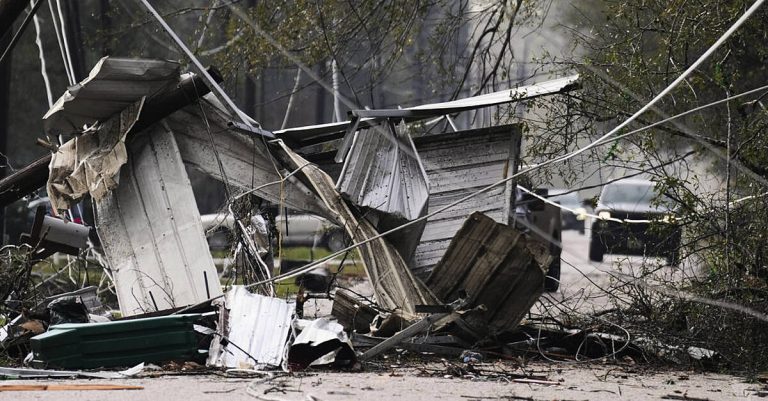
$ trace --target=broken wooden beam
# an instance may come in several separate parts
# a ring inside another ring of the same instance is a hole
[[[155,96],[147,101],[144,106],[138,120],[128,133],[129,136],[146,128],[178,110],[192,103],[211,91],[200,76],[195,76],[183,80],[173,89]],[[0,207],[3,207],[21,198],[46,185],[49,174],[48,167],[52,158],[51,154],[47,154],[8,176],[0,181]],[[215,68],[210,67],[209,72],[217,79],[224,80]]]
[[[388,350],[397,346],[406,340],[427,330],[434,325],[444,325],[449,323],[454,320],[458,319],[460,316],[458,312],[452,312],[450,313],[443,313],[430,315],[404,329],[373,347],[361,355],[358,359],[361,361],[369,360],[378,355]]]
[[[93,390],[102,391],[127,390],[141,390],[145,388],[141,386],[108,384],[12,384],[8,385],[0,385],[0,392],[21,391],[95,391]]]

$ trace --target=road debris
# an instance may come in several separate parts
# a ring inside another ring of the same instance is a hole
[[[336,158],[345,164],[332,177],[293,148],[313,130],[273,133],[232,117],[241,113],[204,94],[209,90],[194,74],[180,75],[178,63],[104,57],[85,80],[68,90],[44,117],[49,135],[75,134],[73,138],[52,149],[47,173],[34,162],[25,176],[46,177],[52,214],[70,215],[68,209],[87,196],[94,203],[96,231],[104,258],[99,261],[117,296],[120,320],[95,301],[99,288],[56,294],[45,301],[43,315],[28,314],[7,327],[21,330],[32,351],[33,366],[84,369],[125,366],[143,362],[169,362],[179,366],[194,365],[193,371],[222,368],[252,372],[266,369],[301,370],[316,367],[350,367],[358,360],[367,362],[393,349],[461,358],[468,366],[485,360],[484,351],[471,348],[471,342],[514,329],[543,290],[544,275],[554,254],[529,232],[515,226],[517,193],[512,181],[437,218],[426,214],[515,172],[520,150],[520,126],[508,125],[415,138],[408,123],[428,118],[513,101],[512,92],[401,110],[355,110],[349,124],[334,125],[317,143],[344,136],[336,146]],[[339,287],[336,275],[328,273],[322,259],[290,271],[287,257],[282,275],[274,278],[273,251],[274,224],[259,206],[265,202],[320,216],[346,231],[347,253],[354,249],[374,292],[371,300]],[[233,233],[233,252],[241,267],[242,285],[223,286],[207,242],[186,167],[194,168],[225,183],[228,198],[221,224]],[[95,248],[88,237],[89,228],[49,216],[41,207],[37,227],[26,243],[61,243],[71,248],[49,246],[36,262],[56,251],[78,256]],[[303,320],[306,297],[334,299],[332,316]],[[297,277],[297,302],[286,301],[277,289],[276,279]],[[4,373],[21,377],[81,375],[80,371],[29,370]],[[9,177],[10,199],[28,188],[18,184],[23,175]],[[309,286],[307,274],[318,268],[324,273],[317,286]],[[574,84],[574,77],[551,84],[552,94]],[[532,86],[528,96],[537,96],[548,90]],[[97,373],[95,377],[125,377],[124,373]],[[119,100],[108,104],[102,101],[113,96]]]
[[[216,331],[211,342],[207,365],[212,366],[246,369],[283,366],[293,317],[294,309],[292,304],[281,299],[251,293],[242,286],[234,286],[223,299],[214,302],[219,308],[219,318]]]

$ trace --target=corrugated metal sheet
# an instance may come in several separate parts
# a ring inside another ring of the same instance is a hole
[[[366,207],[376,212],[377,230],[382,232],[418,218],[426,214],[429,191],[426,174],[422,166],[410,136],[403,132],[396,133],[391,125],[385,128],[365,130],[358,133],[336,185],[341,194],[357,206]],[[390,239],[405,260],[411,258],[421,235],[424,225],[405,230]]]
[[[45,133],[55,136],[61,133],[81,132],[84,125],[90,125],[97,121],[102,121],[119,112],[145,96],[149,97],[177,83],[179,79],[179,64],[171,61],[104,57],[94,67],[86,79],[71,87],[60,97],[43,118]]]
[[[520,138],[519,126],[509,125],[483,129],[428,136],[413,139],[427,173],[430,187],[429,209],[436,210],[499,180],[508,176],[512,169]],[[426,278],[433,267],[443,256],[451,240],[462,225],[467,216],[476,211],[481,212],[498,222],[505,224],[509,223],[512,188],[511,183],[471,199],[428,219],[411,264],[412,271],[419,277]]]
[[[579,74],[571,76],[514,88],[477,96],[447,102],[427,104],[398,110],[413,111],[419,112],[417,116],[407,118],[411,121],[457,112],[535,98],[541,96],[570,91],[578,87]],[[338,139],[344,136],[352,121],[291,128],[273,132],[279,138],[283,138],[298,146],[304,146]],[[359,123],[359,128],[365,128],[377,123],[375,118],[360,118]],[[372,110],[364,112],[376,114],[379,110]]]
[[[427,203],[429,192],[426,176],[409,135],[398,135],[386,129],[359,131],[336,186],[343,196],[358,206],[364,206],[395,217],[411,220],[418,218],[423,213]]]
[[[453,112],[460,110],[466,110],[497,105],[514,101],[526,100],[545,95],[548,95],[571,90],[577,83],[579,78],[578,74],[571,76],[547,81],[482,95],[447,102],[422,105],[405,109],[407,110],[447,110]]]
[[[493,333],[514,329],[540,296],[544,288],[545,266],[549,266],[551,259],[546,244],[529,238],[511,226],[499,222],[476,211],[465,219],[439,262],[426,281],[427,285],[445,304],[464,297],[470,306],[485,305],[487,312],[467,317],[467,323],[489,329]]]
[[[288,336],[295,308],[293,304],[280,299],[250,293],[242,286],[235,286],[226,295],[224,303],[225,313],[220,313],[220,319],[219,328],[227,339],[226,345],[222,345],[220,336],[215,336],[210,348],[209,357],[207,364],[213,366],[239,368],[262,365],[281,366],[285,357],[288,340]]]
[[[112,271],[121,312],[126,316],[198,303],[222,294],[217,273],[204,234],[193,192],[172,133],[156,125],[129,143],[129,159],[120,172],[120,185],[97,203],[97,230]]]
[[[206,100],[201,100],[199,104],[190,106],[171,115],[164,120],[173,131],[184,163],[218,179],[245,190],[250,190],[268,183],[278,182],[280,178],[276,170],[276,164],[284,176],[289,173],[279,163],[273,164],[268,153],[265,142],[260,138],[247,137],[228,127],[230,117],[219,109],[208,104]],[[269,185],[253,193],[276,204],[283,204],[292,209],[306,211],[326,217],[330,217],[325,207],[306,186],[293,177],[282,185]]]

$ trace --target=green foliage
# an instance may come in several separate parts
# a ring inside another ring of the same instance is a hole
[[[768,258],[764,234],[768,229],[768,205],[763,195],[768,189],[768,157],[766,135],[768,116],[760,93],[708,109],[685,118],[597,148],[590,154],[614,166],[646,171],[675,202],[684,234],[683,254],[690,256],[695,269],[707,273],[703,281],[694,277],[666,282],[667,286],[705,298],[746,306],[763,313],[767,312]],[[582,143],[593,140],[646,104],[681,74],[735,22],[753,2],[744,0],[727,1],[705,0],[694,4],[684,0],[651,0],[639,2],[613,0],[581,3],[568,17],[578,44],[585,57],[568,61],[569,65],[582,73],[582,90],[577,93],[569,118],[576,119]],[[719,351],[730,368],[753,370],[768,368],[768,359],[764,352],[766,322],[740,312],[668,297],[654,298],[635,289],[629,296],[646,333],[677,339],[681,345],[698,345]],[[766,35],[768,8],[763,7],[700,67],[652,110],[639,117],[636,128],[717,100],[761,86],[768,82]],[[722,184],[706,193],[702,188],[703,173],[689,165],[690,157],[677,168],[665,168],[663,163],[689,152],[696,153],[695,164],[709,166],[708,174],[720,177]],[[745,196],[757,196],[737,203],[732,201]],[[549,145],[543,142],[539,152],[546,153]],[[551,112],[552,122],[564,117]]]

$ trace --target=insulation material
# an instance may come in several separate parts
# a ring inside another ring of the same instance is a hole
[[[216,269],[209,251],[192,189],[172,133],[156,124],[132,140],[128,146],[129,161],[120,172],[120,185],[95,204],[97,215],[97,229],[112,272],[122,316],[127,316],[195,304],[222,294]]]
[[[149,97],[176,84],[179,79],[179,64],[171,61],[104,57],[94,67],[87,78],[67,90],[43,117],[44,131],[51,136],[82,132],[85,126],[90,126],[98,121],[103,121],[144,97]]]
[[[415,278],[396,249],[383,238],[379,238],[359,247],[363,265],[373,287],[377,302],[382,308],[395,311],[409,318],[415,317],[415,305],[431,305],[437,303],[437,299],[420,281]],[[375,228],[365,219],[355,215],[342,199],[329,176],[315,165],[310,164],[280,141],[280,152],[275,152],[290,169],[307,165],[298,173],[308,182],[338,223],[346,230],[354,243],[363,242],[379,234]]]
[[[275,367],[282,366],[286,354],[289,333],[295,306],[281,299],[250,293],[244,286],[234,286],[226,295],[224,299],[215,301],[220,307],[218,327],[227,341],[221,341],[222,336],[214,336],[209,351],[208,366],[236,368],[260,368],[266,365]]]
[[[83,134],[65,143],[53,154],[49,167],[49,175],[46,189],[52,206],[56,210],[66,210],[89,192],[95,201],[99,201],[118,185],[119,169],[127,162],[127,153],[125,143],[126,135],[138,119],[145,99],[141,97],[139,101],[130,105],[104,122],[88,130]]]

